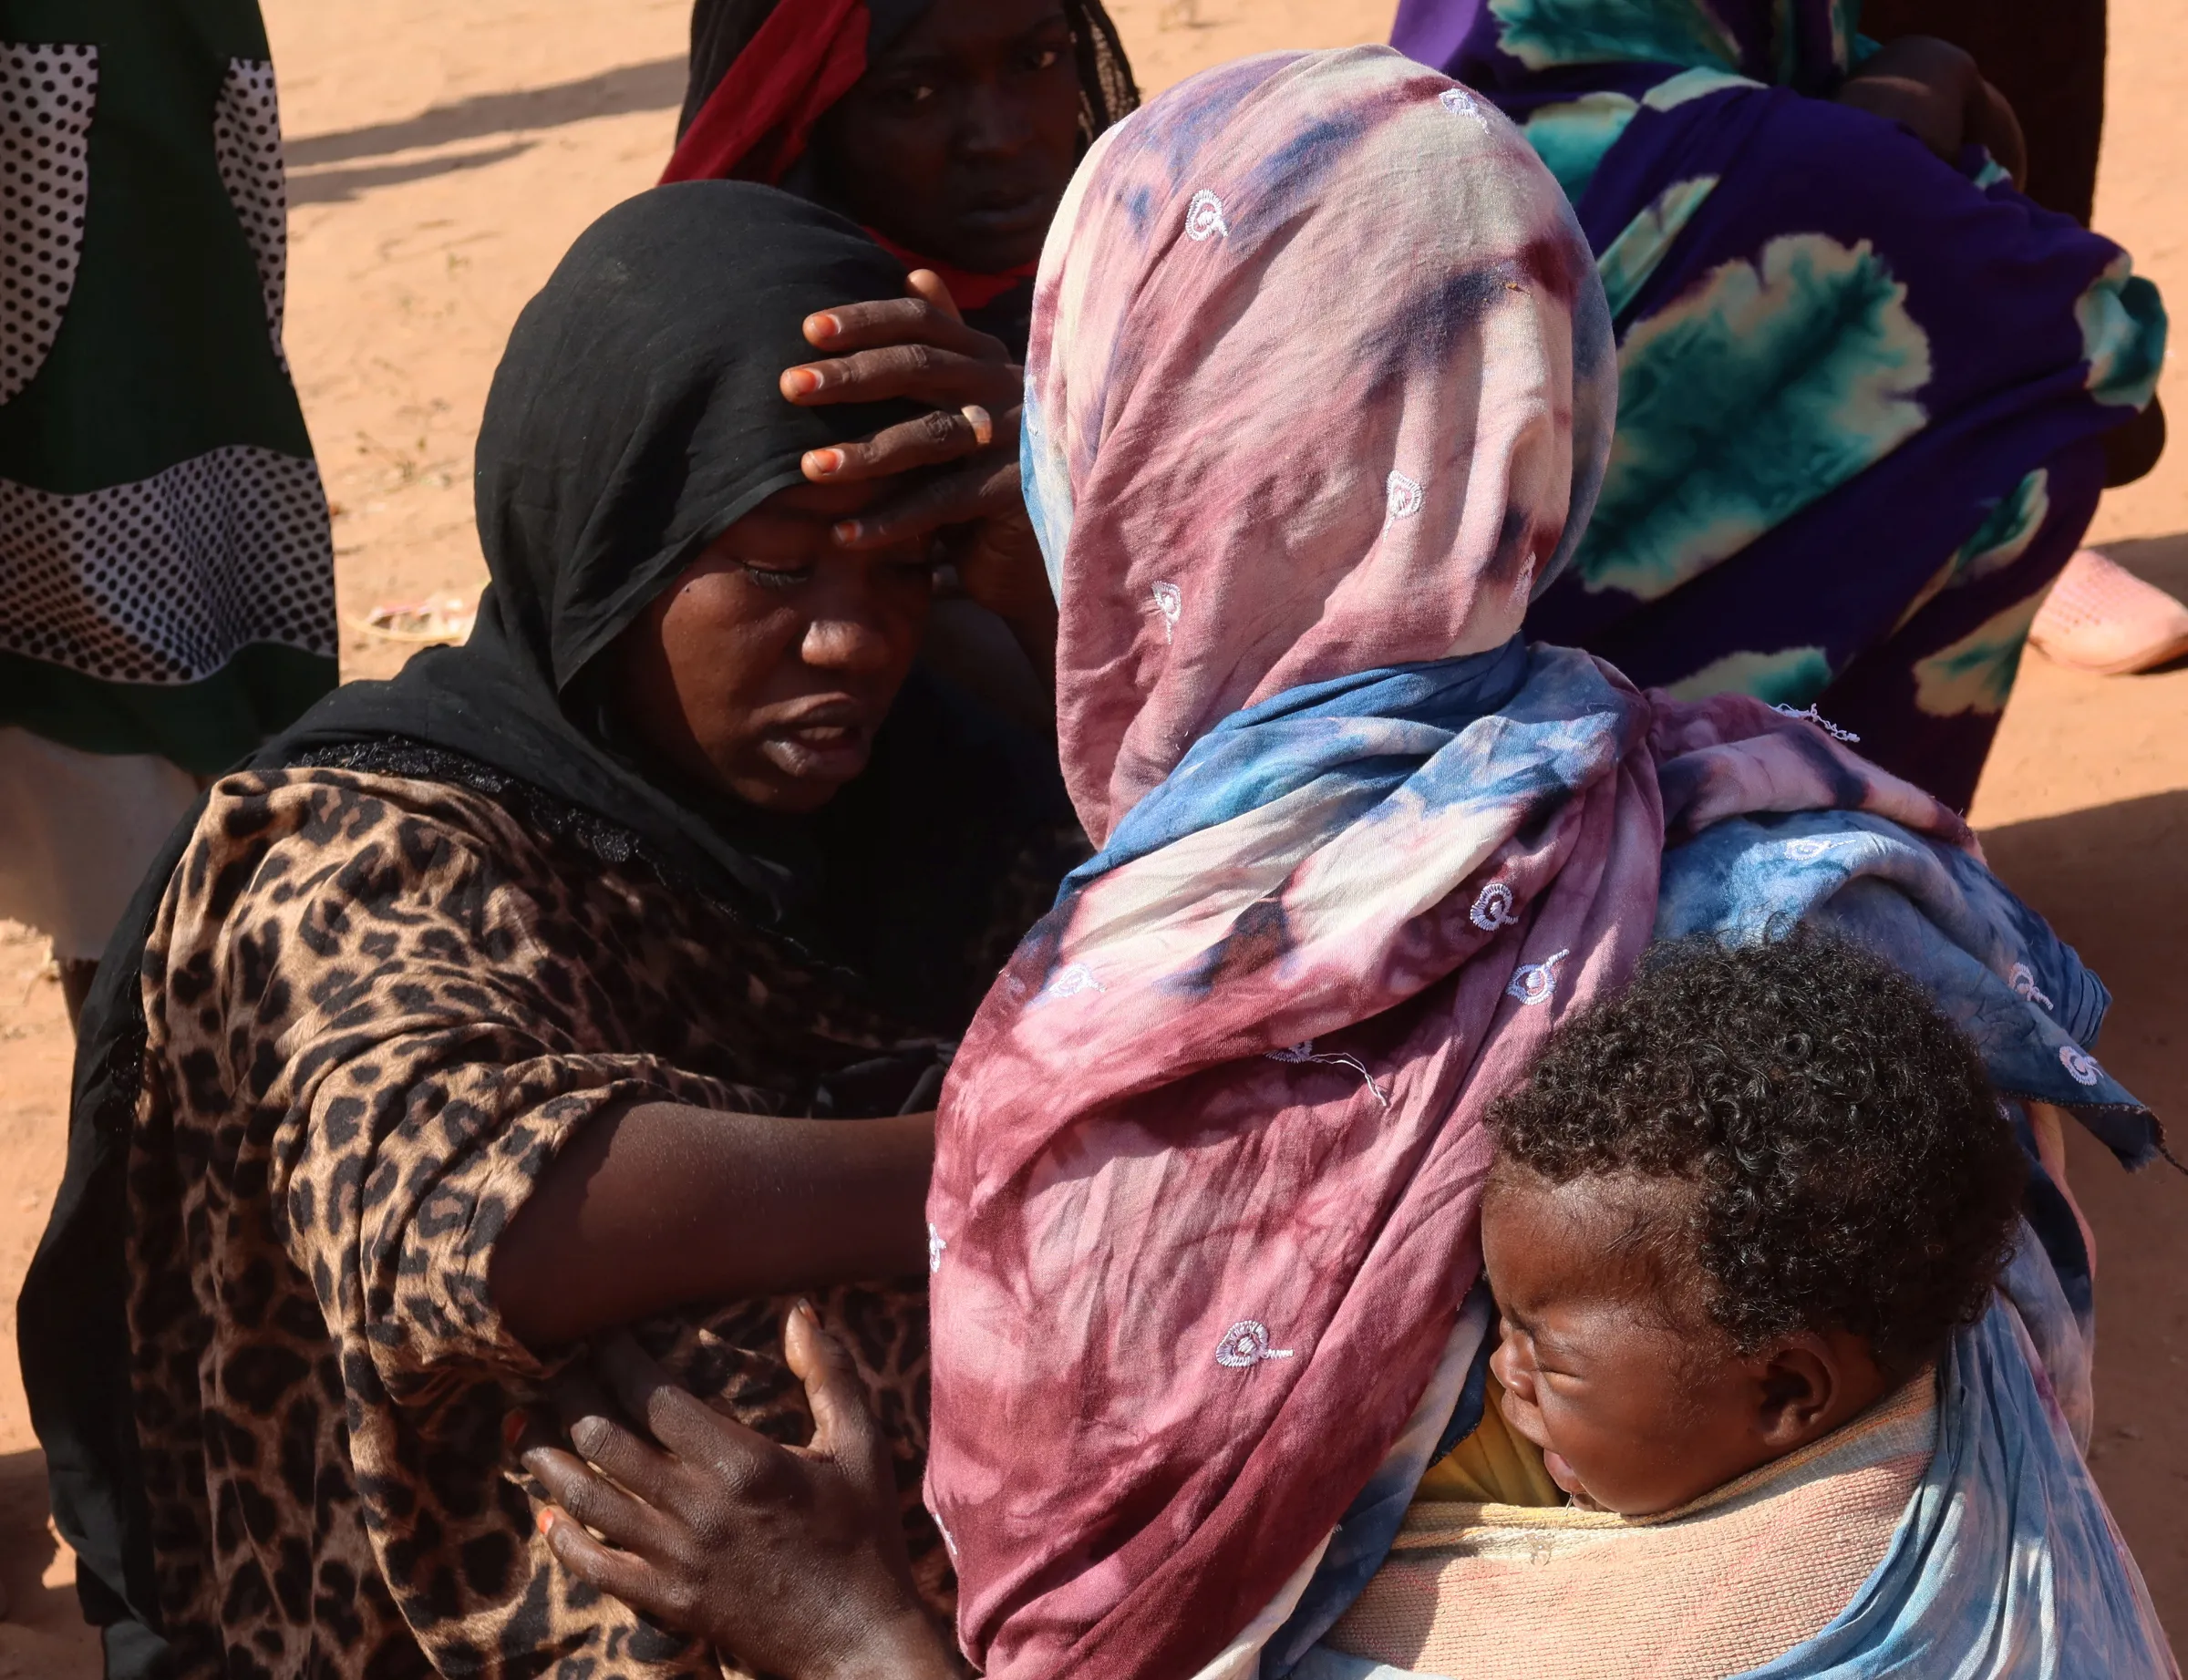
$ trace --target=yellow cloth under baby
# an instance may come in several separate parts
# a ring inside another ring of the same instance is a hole
[[[1556,1507],[1567,1504],[1567,1497],[1545,1470],[1541,1449],[1512,1428],[1501,1405],[1503,1392],[1492,1374],[1487,1376],[1481,1422],[1449,1453],[1429,1467],[1417,1489],[1415,1501],[1490,1503],[1522,1507]]]

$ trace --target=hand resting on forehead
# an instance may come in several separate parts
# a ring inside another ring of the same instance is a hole
[[[1021,493],[1019,455],[1024,371],[1001,341],[965,324],[943,279],[923,268],[909,275],[904,297],[850,303],[807,317],[804,335],[825,356],[785,369],[780,385],[786,399],[805,407],[903,398],[930,406],[926,413],[853,442],[807,452],[802,469],[814,485],[879,487],[873,500],[837,526],[837,541],[847,551],[872,551],[915,538],[926,539],[941,566],[937,592],[990,613],[1010,630],[1006,640],[945,611],[930,625],[926,647],[935,665],[1039,734],[1052,734],[1056,608],[1042,570]]]

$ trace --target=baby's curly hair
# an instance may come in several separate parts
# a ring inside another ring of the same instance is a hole
[[[1553,1035],[1528,1080],[1492,1107],[1499,1174],[1516,1165],[1555,1185],[1608,1172],[1682,1180],[1696,1190],[1690,1221],[1712,1318],[1746,1355],[1789,1333],[1838,1328],[1863,1337],[1886,1371],[1904,1376],[1941,1353],[1954,1327],[1978,1317],[2010,1252],[2028,1168],[1972,1045],[1904,974],[1845,943],[1801,928],[1784,942],[1733,950],[1702,941],[1658,946],[1626,994],[1574,1018]]]

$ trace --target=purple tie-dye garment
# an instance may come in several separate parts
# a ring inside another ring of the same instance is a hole
[[[1017,953],[967,1035],[944,1094],[933,1196],[934,1437],[927,1492],[959,1564],[963,1643],[991,1676],[1189,1676],[1234,1636],[1310,1555],[1378,1468],[1421,1396],[1479,1269],[1475,1211],[1490,1148],[1480,1118],[1563,1016],[1622,983],[1652,932],[1665,839],[1739,813],[1859,807],[1964,848],[1966,830],[1930,798],[1861,762],[1814,725],[1738,698],[1692,707],[1646,696],[1590,655],[1516,640],[1525,606],[1577,541],[1607,448],[1613,374],[1602,298],[1570,212],[1550,177],[1505,119],[1387,48],[1254,58],[1189,80],[1103,137],[1082,164],[1049,238],[1037,289],[1025,444],[1028,497],[1060,601],[1059,722],[1067,777],[1087,829],[1104,847]]]
[[[2102,438],[2152,399],[2167,326],[2156,292],[2113,243],[2029,202],[1977,145],[1948,164],[1900,126],[1832,100],[1859,53],[1856,0],[1407,0],[1392,38],[1405,51],[1458,77],[1513,119],[1566,190],[1601,267],[1620,346],[1619,436],[1595,519],[1574,564],[1530,616],[1529,634],[1598,652],[1640,683],[1688,697],[1728,691],[1821,710],[1860,735],[1863,753],[1959,808],[1968,803],[2014,681],[2028,624],[2093,515],[2104,472]]]

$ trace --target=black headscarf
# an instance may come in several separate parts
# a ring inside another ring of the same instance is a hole
[[[241,768],[332,765],[467,784],[609,863],[649,869],[670,884],[708,897],[910,1025],[948,1034],[961,1027],[986,977],[973,936],[993,915],[997,878],[1069,819],[1051,751],[916,671],[880,731],[869,769],[812,817],[785,818],[679,785],[622,742],[593,681],[602,652],[717,534],[774,491],[800,482],[802,452],[855,438],[914,411],[905,405],[798,408],[779,394],[779,371],[810,355],[800,324],[815,309],[895,291],[902,270],[848,221],[786,192],[742,182],[700,181],[654,189],[612,210],[583,235],[519,319],[490,390],[477,448],[477,513],[490,578],[468,644],[418,654],[390,682],[346,685]],[[138,1481],[126,1302],[127,1164],[147,1037],[139,982],[150,928],[203,807],[172,834],[116,931],[80,1018],[67,1175],[18,1305],[19,1345],[35,1426],[46,1452],[56,1521],[78,1555],[77,1587],[88,1619],[107,1628],[109,1675],[153,1675],[164,1660],[146,1510]]]
[[[657,188],[617,206],[584,232],[517,322],[488,398],[476,451],[477,519],[490,580],[468,644],[418,654],[393,682],[346,685],[254,760],[258,765],[356,762],[346,744],[396,738],[462,756],[522,785],[535,812],[599,849],[605,825],[625,831],[648,863],[879,984],[902,1005],[932,994],[935,974],[903,972],[952,940],[935,912],[978,913],[982,867],[999,868],[998,850],[1056,810],[1052,751],[967,706],[917,671],[878,735],[869,770],[815,815],[785,818],[686,785],[630,747],[603,703],[599,656],[680,572],[729,525],[777,490],[800,483],[803,452],[860,437],[918,412],[910,403],[797,407],[779,395],[780,370],[814,354],[801,335],[804,317],[850,298],[886,295],[901,283],[897,264],[849,221],[787,192],[747,183],[700,180]]]
[[[490,578],[467,644],[420,654],[393,681],[346,685],[256,759],[286,765],[331,744],[397,736],[490,765],[571,806],[612,818],[701,889],[788,914],[805,863],[803,825],[677,789],[615,747],[595,696],[598,657],[703,548],[770,494],[800,482],[802,452],[862,436],[915,412],[907,405],[801,408],[784,400],[777,385],[783,368],[814,355],[801,335],[804,316],[849,298],[888,295],[902,284],[894,263],[850,222],[789,194],[741,182],[692,182],[655,189],[617,206],[585,231],[518,320],[490,390],[476,448],[476,514]]]

